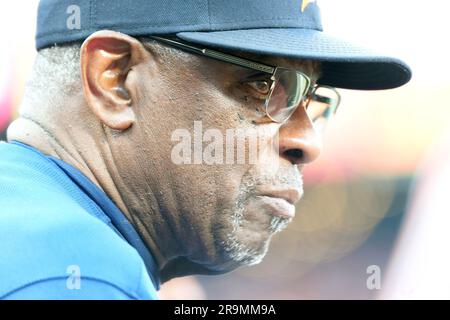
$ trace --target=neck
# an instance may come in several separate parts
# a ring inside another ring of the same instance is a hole
[[[76,168],[108,195],[138,231],[154,256],[159,266],[164,266],[174,256],[169,253],[175,244],[175,237],[170,236],[166,238],[162,235],[172,235],[171,229],[164,230],[164,221],[159,212],[148,212],[159,208],[158,204],[143,203],[149,201],[156,201],[155,197],[146,197],[145,201],[138,199],[135,193],[128,191],[119,174],[106,139],[104,135],[104,131],[100,124],[96,134],[89,133],[85,130],[75,129],[70,126],[65,126],[58,122],[58,126],[45,125],[32,117],[22,116],[12,123],[8,130],[8,141],[14,140],[32,146],[44,153],[62,160]]]

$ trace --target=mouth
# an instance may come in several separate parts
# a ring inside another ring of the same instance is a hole
[[[263,193],[257,197],[269,210],[273,215],[285,218],[295,218],[295,203],[300,200],[303,194],[303,190],[299,189],[280,189],[278,190],[271,190]]]

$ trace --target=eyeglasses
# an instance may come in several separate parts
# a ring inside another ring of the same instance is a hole
[[[174,47],[190,52],[257,71],[261,73],[269,75],[269,81],[261,84],[267,88],[265,95],[264,110],[269,119],[278,123],[283,123],[289,119],[299,106],[303,104],[307,113],[314,125],[323,126],[335,114],[340,103],[340,96],[336,89],[332,87],[321,85],[316,85],[312,86],[310,78],[302,72],[285,68],[272,66],[264,64],[210,49],[196,47],[192,45],[170,38],[155,36],[150,36],[150,38]]]

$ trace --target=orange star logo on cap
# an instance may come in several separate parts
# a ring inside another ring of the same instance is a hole
[[[303,0],[302,3],[301,10],[302,14],[306,9],[310,3],[317,2],[314,0]]]

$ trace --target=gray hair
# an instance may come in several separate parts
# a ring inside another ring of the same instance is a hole
[[[49,106],[62,103],[67,97],[81,91],[80,58],[80,54],[81,42],[63,46],[56,46],[40,50],[37,55],[30,75],[25,88],[22,110],[27,108],[27,106]]]
[[[39,51],[36,58],[30,75],[26,85],[21,109],[21,113],[26,113],[37,106],[50,108],[63,105],[69,101],[68,98],[82,94],[82,90],[80,66],[80,50],[83,42],[76,42],[70,44],[46,48]],[[176,49],[162,45],[153,40],[147,38],[138,39],[147,47],[151,47],[154,52],[166,61],[171,61],[175,58],[187,59],[188,55]]]

